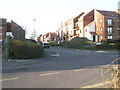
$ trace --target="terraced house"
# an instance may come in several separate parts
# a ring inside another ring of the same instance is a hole
[[[120,14],[118,12],[114,11],[97,10],[94,9],[85,13],[82,13],[76,17],[69,19],[63,26],[64,29],[67,29],[63,31],[66,31],[66,35],[68,39],[68,41],[75,37],[84,37],[88,38],[88,39],[96,42],[107,41],[109,39],[119,39],[120,37],[120,19],[118,17]]]

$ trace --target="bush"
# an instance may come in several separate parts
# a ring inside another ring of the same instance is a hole
[[[42,46],[35,44],[37,43],[30,42],[26,42],[19,40],[11,40],[10,43],[10,57],[16,59],[29,59],[38,58],[42,57],[44,50]]]
[[[108,43],[120,43],[120,40],[116,40],[112,39],[111,40],[107,40]]]
[[[101,50],[105,50],[109,49],[109,43],[105,42],[102,42],[101,45],[97,45],[96,48],[96,49]]]
[[[104,42],[100,45],[97,45],[97,49],[104,50],[112,50],[110,49],[116,50],[120,50],[120,43],[118,42],[113,42],[112,40],[109,42]]]
[[[86,38],[85,38],[78,37],[74,38],[71,40],[67,42],[62,46],[69,48],[83,49],[91,49],[95,48],[95,43],[94,42],[89,40]]]

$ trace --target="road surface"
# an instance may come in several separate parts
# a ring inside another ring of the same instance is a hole
[[[2,82],[2,87],[5,88],[82,88],[86,87],[93,88],[105,87],[101,85],[102,80],[100,72],[101,68],[100,67],[109,63],[113,60],[118,57],[118,55],[117,51],[93,51],[83,50],[71,49],[67,49],[60,47],[50,47],[49,49],[45,49],[45,51],[50,58],[46,57],[43,58],[47,60],[50,59],[51,61],[43,63],[39,63],[23,66],[8,68],[4,69],[3,67],[2,81],[1,79],[0,82]]]

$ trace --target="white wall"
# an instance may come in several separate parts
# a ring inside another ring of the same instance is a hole
[[[84,28],[85,33],[85,37],[89,38],[88,39],[93,41],[93,35],[89,32],[96,32],[95,28],[96,30],[95,26],[95,22],[89,25]],[[96,43],[97,41],[98,36],[96,35],[95,34]],[[87,28],[87,33],[86,31]]]

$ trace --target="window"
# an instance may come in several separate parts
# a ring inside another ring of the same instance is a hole
[[[100,19],[101,24],[102,23],[102,19]]]
[[[2,33],[0,33],[0,36],[2,36]]]
[[[80,32],[81,34],[81,29]]]
[[[0,30],[2,30],[2,27],[0,25]]]
[[[108,36],[108,39],[112,39],[112,36]]]
[[[20,29],[21,28],[18,28],[18,32]]]
[[[112,27],[108,27],[108,33],[110,33],[111,35],[112,31]]]
[[[120,28],[117,28],[117,30],[120,30]]]
[[[120,22],[119,18],[117,21],[118,22]]]
[[[112,19],[108,19],[107,23],[108,25],[112,25]]]
[[[100,28],[101,33],[103,29],[104,28]]]
[[[102,36],[99,37],[102,39]]]

